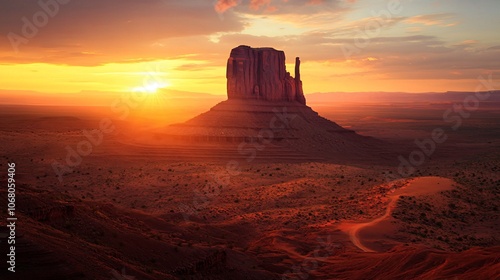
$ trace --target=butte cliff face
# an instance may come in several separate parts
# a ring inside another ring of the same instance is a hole
[[[227,65],[227,89],[228,99],[252,99],[274,101],[279,101],[298,102],[305,105],[306,101],[303,93],[302,84],[300,80],[300,59],[296,57],[295,74],[295,78],[290,75],[286,70],[285,61],[285,55],[283,51],[279,51],[272,48],[252,48],[248,46],[240,46],[232,49]]]
[[[194,153],[201,157],[220,158],[228,157],[237,159],[248,152],[245,147],[256,145],[260,149],[266,148],[264,152],[253,154],[261,160],[309,160],[329,158],[338,160],[342,158],[353,159],[357,155],[364,159],[366,155],[375,151],[379,145],[373,141],[320,116],[306,104],[300,79],[300,58],[295,59],[295,78],[286,72],[284,52],[269,48],[253,48],[246,46],[240,46],[232,49],[227,65],[227,88],[228,100],[219,103],[206,112],[180,124],[176,124],[160,130],[155,137],[161,143],[171,143],[177,146],[187,146],[185,153],[190,154]],[[271,139],[262,140],[263,131],[272,134]],[[278,122],[279,129],[272,128]]]

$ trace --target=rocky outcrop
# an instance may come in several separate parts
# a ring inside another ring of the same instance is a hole
[[[294,78],[286,70],[284,52],[269,48],[253,48],[246,46],[240,46],[233,49],[227,63],[227,83],[228,99],[214,106],[210,110],[183,123],[171,125],[166,128],[157,130],[154,135],[143,143],[155,143],[173,145],[172,152],[163,148],[157,150],[145,146],[136,150],[142,154],[169,155],[174,152],[176,157],[222,159],[239,159],[243,156],[248,155],[245,160],[250,161],[256,159],[262,161],[311,161],[326,159],[337,160],[341,157],[350,160],[364,161],[369,154],[377,157],[381,143],[377,140],[362,136],[333,122],[322,117],[306,104],[302,87],[299,58],[295,59]],[[265,148],[265,153],[260,151]]]
[[[228,99],[256,99],[260,100],[298,102],[305,105],[306,101],[303,93],[302,84],[300,77],[300,59],[296,57],[295,74],[295,78],[290,75],[286,70],[285,61],[285,55],[283,51],[279,51],[272,48],[252,48],[248,46],[240,46],[232,49],[227,65],[227,87]]]

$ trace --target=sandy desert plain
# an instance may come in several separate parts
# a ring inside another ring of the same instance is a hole
[[[308,96],[308,104],[321,115],[361,134],[379,139],[384,151],[342,151],[331,154],[304,149],[298,152],[285,143],[273,142],[254,145],[254,153],[242,153],[239,142],[187,142],[181,145],[163,144],[150,120],[130,118],[121,121],[105,107],[59,107],[2,105],[0,112],[0,167],[2,171],[2,185],[6,185],[7,163],[16,163],[16,278],[4,278],[6,269],[2,269],[2,279],[385,279],[500,279],[499,201],[500,187],[500,103],[495,101],[500,93],[494,91],[494,101],[484,102],[453,131],[454,122],[443,122],[443,113],[456,102],[448,95],[444,101],[389,102],[373,100],[369,102],[335,102],[313,94]],[[446,142],[435,144],[435,150],[412,170],[401,176],[399,155],[406,158],[417,149],[414,139],[429,139],[434,128],[442,128],[447,136]],[[54,162],[64,164],[68,156],[67,146],[76,151],[79,144],[87,139],[84,133],[100,127],[103,118],[111,118],[112,132],[103,134],[100,142],[97,134],[91,135],[96,142],[88,155],[70,158],[76,164],[60,176],[54,170]],[[7,188],[0,188],[1,201],[7,202]],[[209,108],[187,112],[186,120]],[[2,218],[7,216],[7,203],[1,207]],[[2,256],[8,251],[7,243],[2,241]],[[1,226],[3,238],[9,235],[7,227]]]

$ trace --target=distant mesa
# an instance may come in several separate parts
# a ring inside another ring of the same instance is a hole
[[[295,79],[286,71],[285,60],[285,53],[271,48],[252,48],[248,46],[240,46],[232,49],[227,65],[227,91],[228,99],[252,99],[272,101],[287,101],[291,102],[296,101],[305,105],[306,103],[300,78],[300,61],[299,57],[296,58],[295,71]]]
[[[374,152],[379,140],[360,135],[320,116],[307,105],[303,90],[300,69],[300,58],[295,59],[295,78],[286,71],[284,52],[270,48],[254,48],[247,46],[238,46],[231,51],[227,64],[227,100],[219,103],[206,112],[180,124],[172,125],[155,133],[155,141],[163,144],[190,145],[190,149],[213,149],[223,147],[224,151],[216,152],[219,157],[234,152],[241,154],[241,143],[252,143],[262,148],[262,141],[266,144],[266,153],[259,153],[273,159],[319,159],[337,157],[342,153],[352,158],[355,154],[364,155]]]

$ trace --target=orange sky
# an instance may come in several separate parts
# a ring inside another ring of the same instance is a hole
[[[286,51],[289,71],[296,55],[302,59],[302,76],[305,93],[348,91],[397,91],[418,92],[455,90],[474,91],[478,75],[500,74],[500,39],[497,35],[499,2],[495,0],[470,1],[448,0],[396,1],[364,0],[224,0],[214,1],[188,0],[184,1],[154,0],[141,1],[129,0],[45,0],[39,1],[18,0],[0,2],[0,12],[0,90],[25,90],[50,93],[67,94],[84,91],[117,92],[145,91],[153,93],[157,88],[167,87],[172,90],[226,95],[225,65],[231,49],[242,44],[257,47],[269,46]]]

